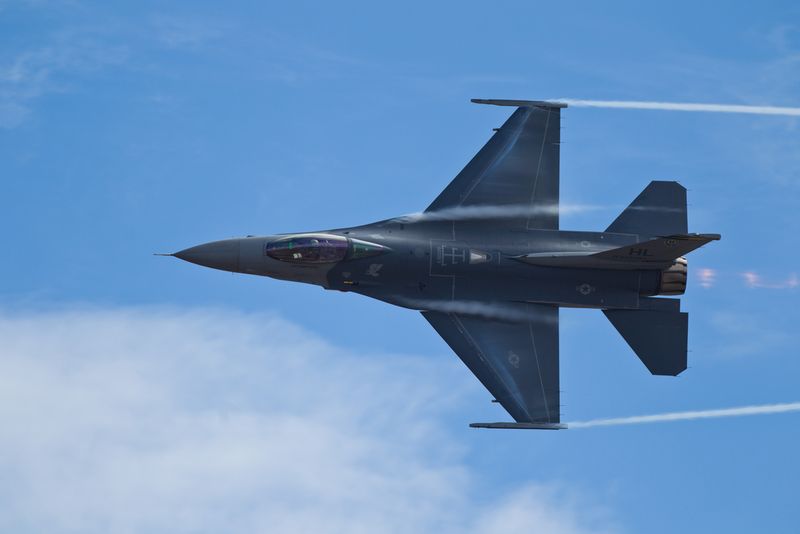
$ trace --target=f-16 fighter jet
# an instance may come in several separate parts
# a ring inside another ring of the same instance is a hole
[[[420,312],[515,422],[473,423],[472,427],[556,429],[565,427],[560,420],[559,371],[559,307],[600,309],[653,375],[677,375],[686,369],[688,314],[680,311],[680,300],[672,297],[684,294],[687,278],[686,254],[721,237],[717,234],[688,234],[686,189],[674,181],[653,181],[602,233],[559,230],[559,163],[561,111],[567,104],[546,101],[472,100],[477,103],[516,107],[510,117],[423,213],[349,228],[222,240],[199,245],[173,254],[186,261],[217,269],[319,285],[326,289],[357,293]]]

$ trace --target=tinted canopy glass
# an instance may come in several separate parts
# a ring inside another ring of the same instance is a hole
[[[331,263],[343,260],[348,253],[348,242],[346,238],[334,235],[305,235],[281,239],[267,244],[266,254],[275,259],[283,261],[301,263]]]

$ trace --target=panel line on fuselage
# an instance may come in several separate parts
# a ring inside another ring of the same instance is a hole
[[[530,198],[529,205],[532,209],[534,202],[539,179],[540,176],[544,150],[547,138],[547,133],[549,125],[550,115],[553,112],[548,108],[545,124],[537,167],[537,170]],[[530,224],[532,216],[533,215],[529,214],[526,223],[526,229],[530,231]],[[556,206],[557,211],[560,206]]]

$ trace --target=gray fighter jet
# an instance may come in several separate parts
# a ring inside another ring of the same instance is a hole
[[[186,261],[216,269],[320,285],[326,289],[357,293],[420,312],[516,422],[472,423],[472,427],[557,429],[566,427],[560,421],[559,368],[559,307],[601,309],[653,375],[679,375],[687,366],[688,314],[680,311],[680,299],[657,297],[683,295],[687,279],[686,254],[721,236],[717,234],[689,234],[687,228],[686,189],[676,182],[654,181],[602,232],[559,231],[559,162],[561,102],[473,99],[477,103],[517,107],[511,116],[424,212],[355,227],[321,231],[228,239],[199,245],[173,254]]]

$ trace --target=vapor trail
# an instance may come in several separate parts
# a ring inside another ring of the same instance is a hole
[[[754,415],[770,414],[800,411],[800,402],[779,404],[759,405],[733,408],[697,411],[676,412],[652,415],[636,416],[619,418],[599,419],[568,423],[568,429],[602,426],[612,426],[686,420]]]
[[[640,109],[699,112],[737,113],[767,115],[800,116],[800,108],[794,107],[761,106],[743,105],[715,104],[638,101],[613,101],[566,99],[558,100],[571,106],[582,107],[615,108]]]
[[[520,303],[504,302],[458,301],[443,301],[424,299],[402,299],[398,301],[403,305],[416,309],[446,313],[453,313],[511,322],[537,322],[549,324],[555,324],[558,319],[548,316],[543,316],[537,312],[538,308]]]
[[[513,218],[540,215],[564,215],[582,213],[590,211],[603,210],[603,206],[573,204],[538,205],[520,204],[511,204],[507,205],[492,205],[460,206],[422,213],[407,214],[397,219],[413,222],[433,220],[472,220],[502,218]]]

